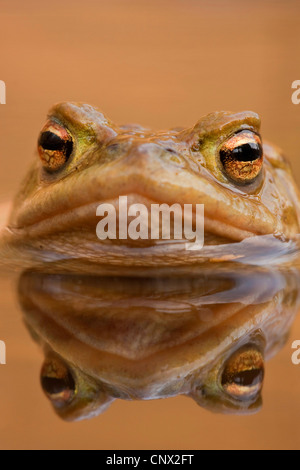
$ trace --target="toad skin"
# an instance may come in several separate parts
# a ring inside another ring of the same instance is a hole
[[[100,111],[86,104],[62,103],[52,107],[38,141],[38,155],[15,199],[8,223],[0,236],[6,247],[29,252],[31,259],[55,260],[60,259],[79,259],[106,266],[144,266],[189,264],[202,261],[202,255],[210,259],[215,249],[239,244],[239,242],[263,236],[282,241],[294,240],[299,232],[299,194],[288,163],[277,148],[261,141],[259,116],[253,112],[216,112],[202,118],[191,128],[156,132],[134,125],[118,126],[105,117]],[[134,243],[118,240],[100,241],[96,236],[96,210],[99,204],[108,202],[117,206],[119,197],[126,195],[129,203],[142,203],[148,207],[153,203],[182,204],[204,204],[205,216],[204,250],[201,254],[184,252],[184,244],[165,244],[163,240],[141,241]]]

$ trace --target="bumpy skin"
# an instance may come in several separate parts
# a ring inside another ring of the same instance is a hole
[[[264,164],[260,175],[253,183],[245,185],[232,181],[224,171],[220,159],[220,149],[225,142],[238,131],[249,130],[259,134],[260,120],[256,113],[250,112],[235,113],[221,112],[211,114],[203,118],[191,129],[156,132],[136,126],[116,126],[100,112],[89,105],[72,103],[63,103],[55,106],[48,115],[51,120],[67,129],[74,141],[74,149],[71,157],[62,169],[53,173],[48,173],[37,159],[17,195],[7,228],[2,234],[2,241],[8,247],[29,252],[32,260],[36,259],[51,260],[76,258],[103,265],[137,265],[148,266],[159,264],[171,266],[203,261],[201,257],[212,258],[214,251],[208,247],[220,247],[262,235],[270,236],[282,241],[294,239],[299,232],[299,196],[289,166],[278,150],[268,144],[264,144]],[[141,202],[149,206],[153,203],[205,204],[205,247],[201,254],[187,253],[182,244],[167,247],[160,240],[151,242],[142,241],[132,242],[118,241],[100,242],[96,236],[96,208],[102,201],[117,204],[120,195],[127,195],[129,203]]]
[[[74,379],[73,395],[58,393],[47,394],[58,414],[65,419],[72,420],[90,417],[103,412],[114,399],[157,399],[184,394],[194,399],[200,406],[224,413],[251,413],[260,409],[262,377],[257,381],[251,377],[251,371],[263,367],[263,359],[274,355],[285,342],[300,302],[299,291],[300,281],[298,271],[292,270],[284,274],[274,269],[246,269],[242,273],[230,272],[223,274],[213,271],[209,274],[177,279],[149,279],[112,278],[92,276],[47,274],[31,272],[23,273],[19,285],[19,298],[25,321],[33,337],[44,349],[46,361],[42,374],[55,378],[65,369],[70,371]],[[234,372],[250,372],[249,386],[240,387],[238,381],[226,387],[223,379],[226,366],[239,353],[239,358],[230,369]]]

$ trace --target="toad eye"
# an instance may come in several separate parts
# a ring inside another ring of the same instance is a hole
[[[43,129],[40,135],[38,143],[38,152],[44,168],[49,171],[52,172],[56,171],[62,168],[68,160],[72,153],[73,149],[73,140],[71,135],[66,128],[54,122],[48,122]]]
[[[240,183],[250,183],[254,181],[261,172],[263,163],[263,150],[260,137],[256,134],[250,131],[241,131],[226,141],[220,150],[220,159],[224,170],[227,176],[234,181]]]
[[[223,390],[232,397],[241,400],[248,400],[256,396],[261,391],[264,377],[264,361],[262,353],[253,345],[246,345],[231,356],[225,365],[222,376],[221,382]]]
[[[42,368],[41,375],[41,383],[43,390],[47,396],[55,406],[60,407],[69,402],[72,401],[76,391],[76,387],[74,379],[71,373],[66,365],[60,359],[55,357],[56,358],[50,358],[45,361]]]

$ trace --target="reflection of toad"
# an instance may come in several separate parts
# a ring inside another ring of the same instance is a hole
[[[115,399],[153,399],[175,396],[181,394],[192,397],[199,405],[219,412],[248,413],[257,411],[261,404],[261,395],[264,373],[264,359],[274,355],[285,341],[299,304],[299,277],[293,272],[283,273],[261,269],[250,269],[238,274],[234,272],[223,273],[211,272],[201,276],[177,279],[109,278],[91,276],[48,274],[28,271],[21,276],[19,284],[19,297],[26,324],[33,337],[42,347],[46,356],[41,375],[42,386],[58,415],[69,420],[87,418],[99,414]]]

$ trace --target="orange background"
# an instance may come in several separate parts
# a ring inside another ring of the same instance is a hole
[[[285,149],[292,162],[296,179],[300,183],[299,143],[300,107],[291,103],[291,83],[300,78],[299,50],[300,46],[300,3],[295,1],[252,2],[183,0],[78,0],[72,1],[0,0],[0,79],[7,83],[7,104],[0,107],[0,201],[13,195],[33,156],[37,137],[48,109],[55,102],[68,100],[81,101],[99,106],[116,123],[136,122],[158,128],[193,125],[203,114],[218,110],[254,110],[262,116],[263,136]],[[22,323],[13,293],[13,281],[3,279],[0,284],[0,338],[6,342],[8,354],[6,366],[0,366],[0,448],[62,448],[137,449],[300,448],[300,389],[299,368],[291,364],[291,342],[300,338],[300,319],[296,322],[290,339],[284,350],[268,364],[265,384],[263,412],[255,416],[245,417],[215,415],[199,408],[189,399],[180,397],[162,401],[144,402],[117,402],[103,415],[91,421],[67,425],[54,415],[40,388],[38,379],[42,355],[31,341]]]

